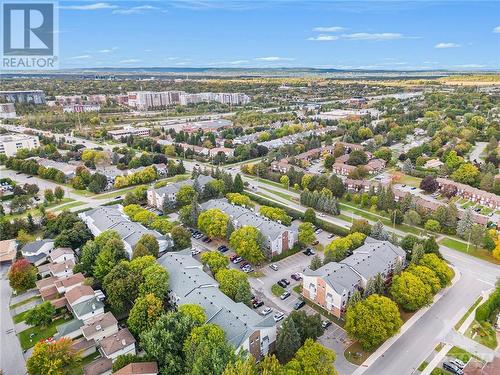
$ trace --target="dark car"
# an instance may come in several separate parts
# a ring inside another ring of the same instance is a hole
[[[276,283],[283,288],[286,288],[287,286],[288,285],[284,282],[282,281],[284,280],[280,280]]]
[[[291,275],[291,278],[296,281],[299,281],[303,278],[299,275],[301,274],[295,273]]]
[[[303,250],[303,254],[307,255],[308,256],[314,255],[315,253],[313,249],[309,248],[307,248],[304,252]]]
[[[279,281],[281,281],[287,285],[287,286],[290,285],[290,281],[288,281],[288,280],[284,278]]]
[[[235,254],[231,256],[230,255],[230,259],[229,257],[230,261],[236,260],[235,259],[239,257],[237,256],[239,255]],[[222,247],[219,247],[219,251],[221,248]]]
[[[294,305],[294,309],[297,310],[301,309],[304,305],[305,307],[305,302],[303,301],[299,301]]]
[[[332,322],[328,320],[322,322],[322,327],[325,329],[329,327],[331,324],[332,326]]]
[[[264,305],[264,302],[260,300],[254,300],[252,303],[253,308],[258,308]]]
[[[250,265],[249,263],[245,261],[246,262],[244,262],[240,265],[240,269],[246,268],[245,267]]]

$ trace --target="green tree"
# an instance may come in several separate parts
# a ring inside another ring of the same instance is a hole
[[[432,297],[431,287],[423,283],[423,281],[412,273],[406,271],[394,277],[390,290],[390,293],[394,300],[404,309],[408,311],[413,311],[417,310],[430,302]]]
[[[334,366],[335,357],[335,353],[331,350],[318,343],[315,342],[311,339],[307,339],[301,348],[298,349],[291,361],[286,364],[285,368],[288,374],[293,375],[297,374],[320,375],[336,375],[338,374]]]
[[[21,248],[28,243],[35,241],[35,237],[27,232],[25,229],[20,229],[17,234],[17,238],[16,238]]]
[[[290,184],[290,180],[288,176],[286,175],[282,175],[280,178],[280,183],[287,189],[289,189]]]
[[[73,348],[71,339],[64,337],[53,342],[49,342],[42,340],[37,343],[34,348],[32,354],[25,364],[29,375],[49,375],[54,374],[68,375],[82,372],[81,365],[81,355]]]
[[[163,374],[184,374],[185,355],[183,349],[183,344],[193,329],[201,324],[187,314],[175,311],[171,311],[162,315],[149,330],[141,332],[140,337],[141,345],[147,354],[156,360]]]
[[[315,211],[311,208],[307,208],[304,214],[304,221],[307,222],[314,224],[316,223],[316,216]]]
[[[147,250],[148,254],[154,256],[154,257],[158,257],[159,251],[159,244],[156,238],[156,237],[151,234],[143,234],[135,246],[140,245],[144,246]]]
[[[226,194],[226,197],[230,203],[241,206],[249,207],[250,208],[254,207],[254,204],[249,197],[243,194],[237,193],[230,193]]]
[[[59,186],[56,186],[54,190],[54,196],[57,201],[61,201],[64,197],[65,193],[63,188]]]
[[[455,181],[460,183],[467,184],[473,186],[477,185],[479,182],[479,178],[480,172],[477,167],[470,163],[463,163],[450,177]]]
[[[335,162],[335,157],[332,155],[327,155],[324,160],[324,167],[329,170],[331,170],[333,165]]]
[[[229,263],[229,261],[227,257],[216,251],[209,251],[201,253],[201,260],[203,264],[209,267],[213,275],[216,275],[218,271],[222,269],[226,269]]]
[[[145,267],[141,272],[142,277],[143,281],[138,287],[140,296],[144,296],[148,294],[154,294],[158,299],[163,300],[166,296],[168,289],[169,274],[164,267],[159,264],[155,262],[149,266]],[[133,268],[135,263],[132,263]]]
[[[288,215],[284,209],[273,207],[265,206],[261,206],[259,211],[261,215],[266,217],[272,220],[280,222],[285,225],[289,225],[291,224],[291,220],[292,218]]]
[[[51,321],[56,312],[54,307],[50,301],[46,301],[36,306],[30,310],[27,311],[25,318],[25,322],[30,325],[35,326],[40,326],[44,327],[48,325]]]
[[[439,233],[441,231],[441,227],[440,223],[436,220],[430,219],[428,219],[425,224],[424,228],[427,230]]]
[[[404,215],[404,222],[409,225],[412,226],[417,226],[421,224],[421,217],[417,212],[413,210],[408,210]]]
[[[180,250],[191,247],[191,235],[189,231],[185,228],[179,225],[178,225],[174,227],[173,227],[170,233],[174,242],[174,246],[176,250]]]
[[[483,241],[485,234],[485,228],[482,226],[478,224],[474,224],[471,229],[470,232],[470,242],[475,246],[473,247],[478,248],[483,242]]]
[[[389,298],[377,295],[372,295],[351,307],[347,311],[345,328],[349,335],[359,341],[364,350],[372,350],[389,338],[398,332],[402,324],[398,308],[395,302],[391,301]]]
[[[164,312],[162,301],[152,294],[146,294],[145,296],[137,298],[129,314],[127,321],[127,326],[133,334],[138,335],[142,332],[152,328],[154,324]]]
[[[229,363],[235,362],[237,358],[234,347],[227,342],[224,331],[218,326],[214,324],[206,324],[200,327],[195,327],[186,339],[184,343],[184,355],[186,360],[185,365],[185,374],[194,375],[204,375],[221,374]]]
[[[121,259],[126,259],[126,254],[123,242],[121,239],[114,238],[106,242],[99,253],[96,258],[95,264],[93,268],[93,273],[94,277],[102,283],[105,277]]]
[[[215,276],[215,277],[219,284],[219,289],[225,294],[236,302],[242,302],[250,306],[250,302],[252,294],[250,285],[247,278],[246,274],[238,270],[234,269],[220,269]]]
[[[49,203],[53,202],[55,198],[53,191],[50,189],[46,189],[44,192],[44,196],[45,200]]]
[[[258,375],[258,372],[254,357],[250,355],[245,359],[240,359],[233,363],[228,363],[228,364],[222,373],[222,375]]]
[[[177,205],[182,207],[183,206],[189,205],[191,203],[196,192],[193,186],[188,185],[185,185],[181,186],[176,194],[176,201]]]
[[[307,339],[311,339],[315,340],[319,337],[324,333],[324,329],[322,326],[321,316],[318,314],[311,315],[307,315],[304,311],[292,311],[287,318],[293,320],[298,332],[301,339],[301,346]]]
[[[137,243],[134,247],[132,258],[133,259],[135,259],[144,256],[151,255],[146,247],[142,244]]]
[[[441,288],[440,281],[435,272],[428,268],[428,267],[416,265],[410,265],[406,271],[409,272],[416,276],[426,285],[430,287],[432,294],[436,294]]]
[[[230,237],[230,246],[234,249],[237,254],[252,263],[259,263],[265,259],[264,255],[262,251],[264,239],[261,233],[257,228],[249,226],[244,226],[239,228],[232,233]]]
[[[208,236],[212,238],[224,238],[226,234],[227,230],[227,226],[229,221],[229,216],[221,211],[220,209],[210,209],[201,213],[198,218],[198,228],[202,231]]]
[[[281,363],[285,363],[289,361],[294,355],[301,346],[301,340],[300,335],[295,325],[295,322],[291,319],[286,319],[278,332],[276,343],[276,350],[277,356]]]
[[[444,287],[450,283],[453,276],[453,272],[449,266],[435,254],[425,254],[420,261],[419,265],[424,266],[430,269],[435,272],[436,276],[438,277],[440,281],[441,287]]]
[[[411,253],[411,264],[416,265],[418,265],[420,261],[425,253],[424,247],[422,244],[416,243]]]
[[[233,186],[233,191],[237,193],[242,193],[244,190],[244,185],[241,177],[239,173],[235,175]]]
[[[198,305],[192,304],[184,304],[179,307],[178,310],[181,314],[188,316],[193,319],[193,320],[197,325],[201,325],[205,323],[207,319],[204,311],[202,307]]]
[[[298,239],[300,243],[305,244],[310,244],[316,240],[316,237],[313,225],[309,222],[304,222],[299,225],[298,232]]]
[[[357,232],[362,233],[368,236],[371,232],[371,226],[367,220],[363,219],[356,219],[351,226],[350,231],[350,233],[354,233]]]
[[[316,270],[320,268],[323,264],[323,263],[321,259],[318,255],[315,255],[311,260],[311,262],[309,268],[312,270]]]

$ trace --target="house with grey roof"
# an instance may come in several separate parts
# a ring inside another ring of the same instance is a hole
[[[158,188],[151,187],[147,192],[148,205],[162,211],[164,206],[165,202],[176,203],[176,195],[180,188],[184,186],[195,186],[196,183],[202,193],[207,183],[215,180],[210,176],[201,174],[194,179],[186,180],[168,184],[162,187]]]
[[[25,244],[21,250],[22,254],[28,261],[36,266],[38,266],[45,262],[51,253],[54,248],[54,240],[50,239],[44,239],[42,240],[38,240]]]
[[[169,235],[161,235],[158,231],[148,229],[139,223],[131,221],[123,211],[123,206],[119,205],[101,206],[91,210],[80,213],[79,216],[85,223],[93,235],[96,236],[107,230],[115,230],[123,240],[126,251],[130,259],[132,256],[133,249],[143,234],[151,234],[156,238],[159,244],[160,253],[173,248],[173,241]]]
[[[404,250],[387,241],[379,241],[368,237],[364,245],[353,251],[352,255],[339,262],[330,262],[316,270],[306,269],[303,275],[302,293],[303,297],[319,305],[335,316],[340,318],[345,312],[348,300],[356,290],[364,290],[369,280],[380,274],[387,281],[392,277],[392,273],[397,262],[403,263],[406,255]]]
[[[298,238],[298,230],[294,227],[288,227],[280,223],[258,214],[247,208],[231,204],[227,199],[215,199],[204,203],[200,206],[203,210],[214,209],[219,209],[229,216],[234,227],[239,228],[243,226],[252,226],[258,229],[265,238],[265,244],[267,253],[265,255],[270,258],[275,255],[281,254],[282,252],[292,248]]]
[[[203,271],[203,265],[191,256],[190,249],[179,252],[172,252],[164,254],[158,261],[169,272],[169,296],[172,303],[178,305],[195,304],[203,308],[207,318],[207,323],[212,323],[218,325],[224,330],[227,340],[235,347],[249,351],[257,360],[274,349],[276,337],[276,326],[272,316],[262,317],[245,304],[235,302],[219,290],[217,281]]]

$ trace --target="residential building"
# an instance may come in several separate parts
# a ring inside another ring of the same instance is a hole
[[[166,91],[162,92],[144,91],[136,91],[134,92],[129,92],[127,100],[128,105],[141,111],[150,110],[148,109],[165,107],[174,104],[179,104],[182,92],[178,91]]]
[[[3,154],[9,157],[15,156],[20,149],[26,149],[31,150],[40,147],[40,144],[38,136],[34,136],[22,134],[11,135],[10,133],[6,135],[0,135],[0,154]]]
[[[70,248],[58,248],[53,250],[49,257],[50,261],[53,263],[63,263],[67,261],[71,261],[75,262],[75,256],[74,251]]]
[[[63,112],[68,113],[73,113],[92,112],[96,112],[100,111],[101,106],[98,104],[71,104],[69,105],[65,105],[63,108]]]
[[[78,286],[83,285],[85,278],[83,274],[81,273],[77,273],[67,277],[60,278],[62,277],[60,277],[55,280],[53,285],[56,287],[58,293],[62,295],[74,288]]]
[[[496,210],[500,209],[500,196],[493,193],[487,192],[464,184],[458,183],[454,181],[442,178],[436,178],[439,185],[440,190],[451,188],[456,190],[456,196],[460,197],[490,208]]]
[[[207,323],[215,324],[224,330],[228,342],[236,348],[248,351],[257,359],[274,350],[276,338],[276,326],[272,315],[263,317],[243,303],[235,302],[218,289],[218,283],[203,270],[203,265],[191,256],[190,249],[178,252],[170,252],[163,255],[158,261],[169,273],[170,300],[178,306],[186,304],[195,304],[202,307],[207,317]]]
[[[0,91],[0,98],[8,102],[15,103],[40,104],[45,104],[45,96],[43,90],[22,90],[20,91]]]
[[[266,256],[270,258],[292,248],[298,238],[298,231],[294,228],[285,226],[279,223],[257,214],[249,209],[229,203],[226,199],[214,199],[206,202],[201,205],[203,210],[214,209],[219,209],[228,215],[233,225],[236,229],[245,226],[252,226],[258,229],[265,238]]]
[[[438,159],[431,159],[427,161],[424,166],[425,169],[438,169],[445,164]]]
[[[12,239],[8,240],[4,240],[0,241],[0,265],[3,264],[10,264],[14,262],[16,256],[17,248],[18,245],[16,240],[15,239]]]
[[[303,297],[319,305],[335,316],[340,318],[345,312],[348,300],[356,290],[364,290],[369,280],[380,274],[387,283],[392,277],[392,273],[397,262],[404,264],[406,254],[405,251],[387,241],[378,241],[368,237],[364,245],[353,251],[352,255],[339,262],[330,262],[316,270],[306,269],[303,278]]]
[[[182,129],[183,131],[191,133],[193,132],[197,132],[202,129],[204,132],[218,132],[224,129],[231,127],[233,123],[229,120],[223,119],[217,119],[215,120],[210,120],[193,122],[189,122],[184,125]]]
[[[85,366],[83,370],[84,374],[85,375],[108,375],[112,374],[112,363],[113,363],[110,359],[104,358],[99,358],[101,359],[96,360]]]
[[[111,312],[106,312],[106,313],[88,320],[86,324],[81,327],[81,331],[84,337],[88,340],[94,340],[98,342],[117,333],[118,331],[118,322],[114,316]]]
[[[150,128],[144,127],[138,127],[126,126],[121,129],[117,130],[112,130],[108,131],[108,133],[112,138],[116,140],[120,140],[122,137],[135,136],[149,136],[150,132]]]
[[[82,358],[88,357],[90,355],[96,352],[96,344],[94,340],[87,340],[84,338],[80,338],[73,341],[71,346],[75,351],[79,352]]]
[[[93,235],[96,236],[107,230],[113,230],[117,232],[124,242],[125,249],[129,257],[132,257],[133,248],[144,234],[151,234],[158,240],[160,252],[166,251],[173,248],[173,241],[169,235],[163,235],[156,231],[148,229],[139,223],[131,221],[126,214],[123,213],[123,206],[119,205],[101,206],[91,210],[83,212],[78,215],[86,224]]]
[[[73,268],[75,264],[74,260],[70,260],[60,263],[49,263],[49,264],[48,268],[51,275],[59,278],[72,276],[73,274]]]
[[[48,257],[51,253],[54,248],[54,240],[50,239],[45,239],[41,240],[38,240],[28,243],[22,248],[21,253],[28,261],[36,266],[40,265],[46,261]]]
[[[111,336],[105,338],[100,342],[100,346],[99,351],[101,352],[102,356],[113,361],[120,355],[132,354],[136,354],[136,350],[135,345],[136,340],[127,328],[120,330]]]
[[[90,286],[84,285],[80,285],[66,292],[65,297],[70,310],[76,319],[80,320],[84,323],[97,316],[104,314],[104,304],[96,296],[94,290]]]
[[[114,373],[116,375],[158,375],[158,366],[156,362],[139,362],[137,363],[131,363],[124,367]]]
[[[230,148],[222,147],[215,147],[217,148],[210,149],[210,156],[213,157],[214,157],[220,153],[224,154],[227,157],[233,157],[234,155],[234,149]]]
[[[15,118],[16,116],[16,111],[14,103],[0,103],[0,118],[5,119],[11,118]]]
[[[37,162],[41,166],[48,168],[53,168],[59,171],[63,172],[64,176],[68,179],[72,178],[76,176],[76,171],[79,166],[83,166],[83,164],[79,163],[77,165],[55,161],[50,159],[38,157],[33,157],[29,158]]]
[[[155,207],[159,210],[163,210],[165,202],[175,203],[176,199],[176,195],[179,190],[182,186],[193,186],[196,184],[199,186],[201,194],[202,193],[206,185],[210,182],[214,180],[211,176],[207,176],[201,174],[195,178],[197,179],[192,179],[181,181],[175,183],[171,183],[159,188],[152,187],[148,189],[147,194],[148,205],[151,207]]]

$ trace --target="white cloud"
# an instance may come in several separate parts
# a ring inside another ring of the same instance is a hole
[[[254,59],[254,60],[259,61],[275,62],[278,61],[291,61],[295,60],[293,58],[289,58],[273,56],[268,56],[270,57],[259,57]]]
[[[440,49],[457,48],[461,47],[461,45],[460,44],[448,42],[449,43],[442,42],[435,45],[434,48]]]
[[[309,37],[308,40],[317,41],[331,41],[338,40],[339,38],[338,36],[322,34],[319,35],[314,37]]]
[[[127,64],[128,63],[134,63],[141,62],[141,60],[139,59],[127,59],[119,61],[119,63]]]
[[[493,33],[500,33],[500,26],[498,26],[493,29]]]
[[[378,41],[395,40],[407,38],[412,38],[404,35],[400,33],[354,33],[350,34],[343,34],[342,37],[343,38],[351,40],[367,40]]]
[[[455,67],[460,68],[470,69],[479,68],[484,68],[485,66],[486,65],[476,64],[465,64],[461,65],[455,65]]]
[[[113,10],[113,14],[129,15],[132,14],[142,14],[148,11],[156,10],[160,9],[159,8],[149,5],[144,5],[140,6],[134,6],[136,7],[117,9]]]
[[[90,4],[84,5],[79,5],[61,6],[60,9],[81,10],[91,10],[110,9],[114,9],[118,8],[118,6],[107,3],[101,2],[99,3]]]
[[[118,49],[118,47],[113,47],[109,49],[104,49],[97,51],[100,53],[110,53]]]
[[[248,60],[236,60],[232,61],[228,61],[227,64],[233,65],[237,65],[247,63],[250,61]]]
[[[67,59],[69,60],[73,60],[88,59],[92,57],[93,56],[86,54],[88,55],[84,55],[74,56]]]
[[[319,32],[339,32],[345,30],[345,28],[344,27],[336,26],[333,26],[329,27],[316,27],[312,30],[314,31]]]

